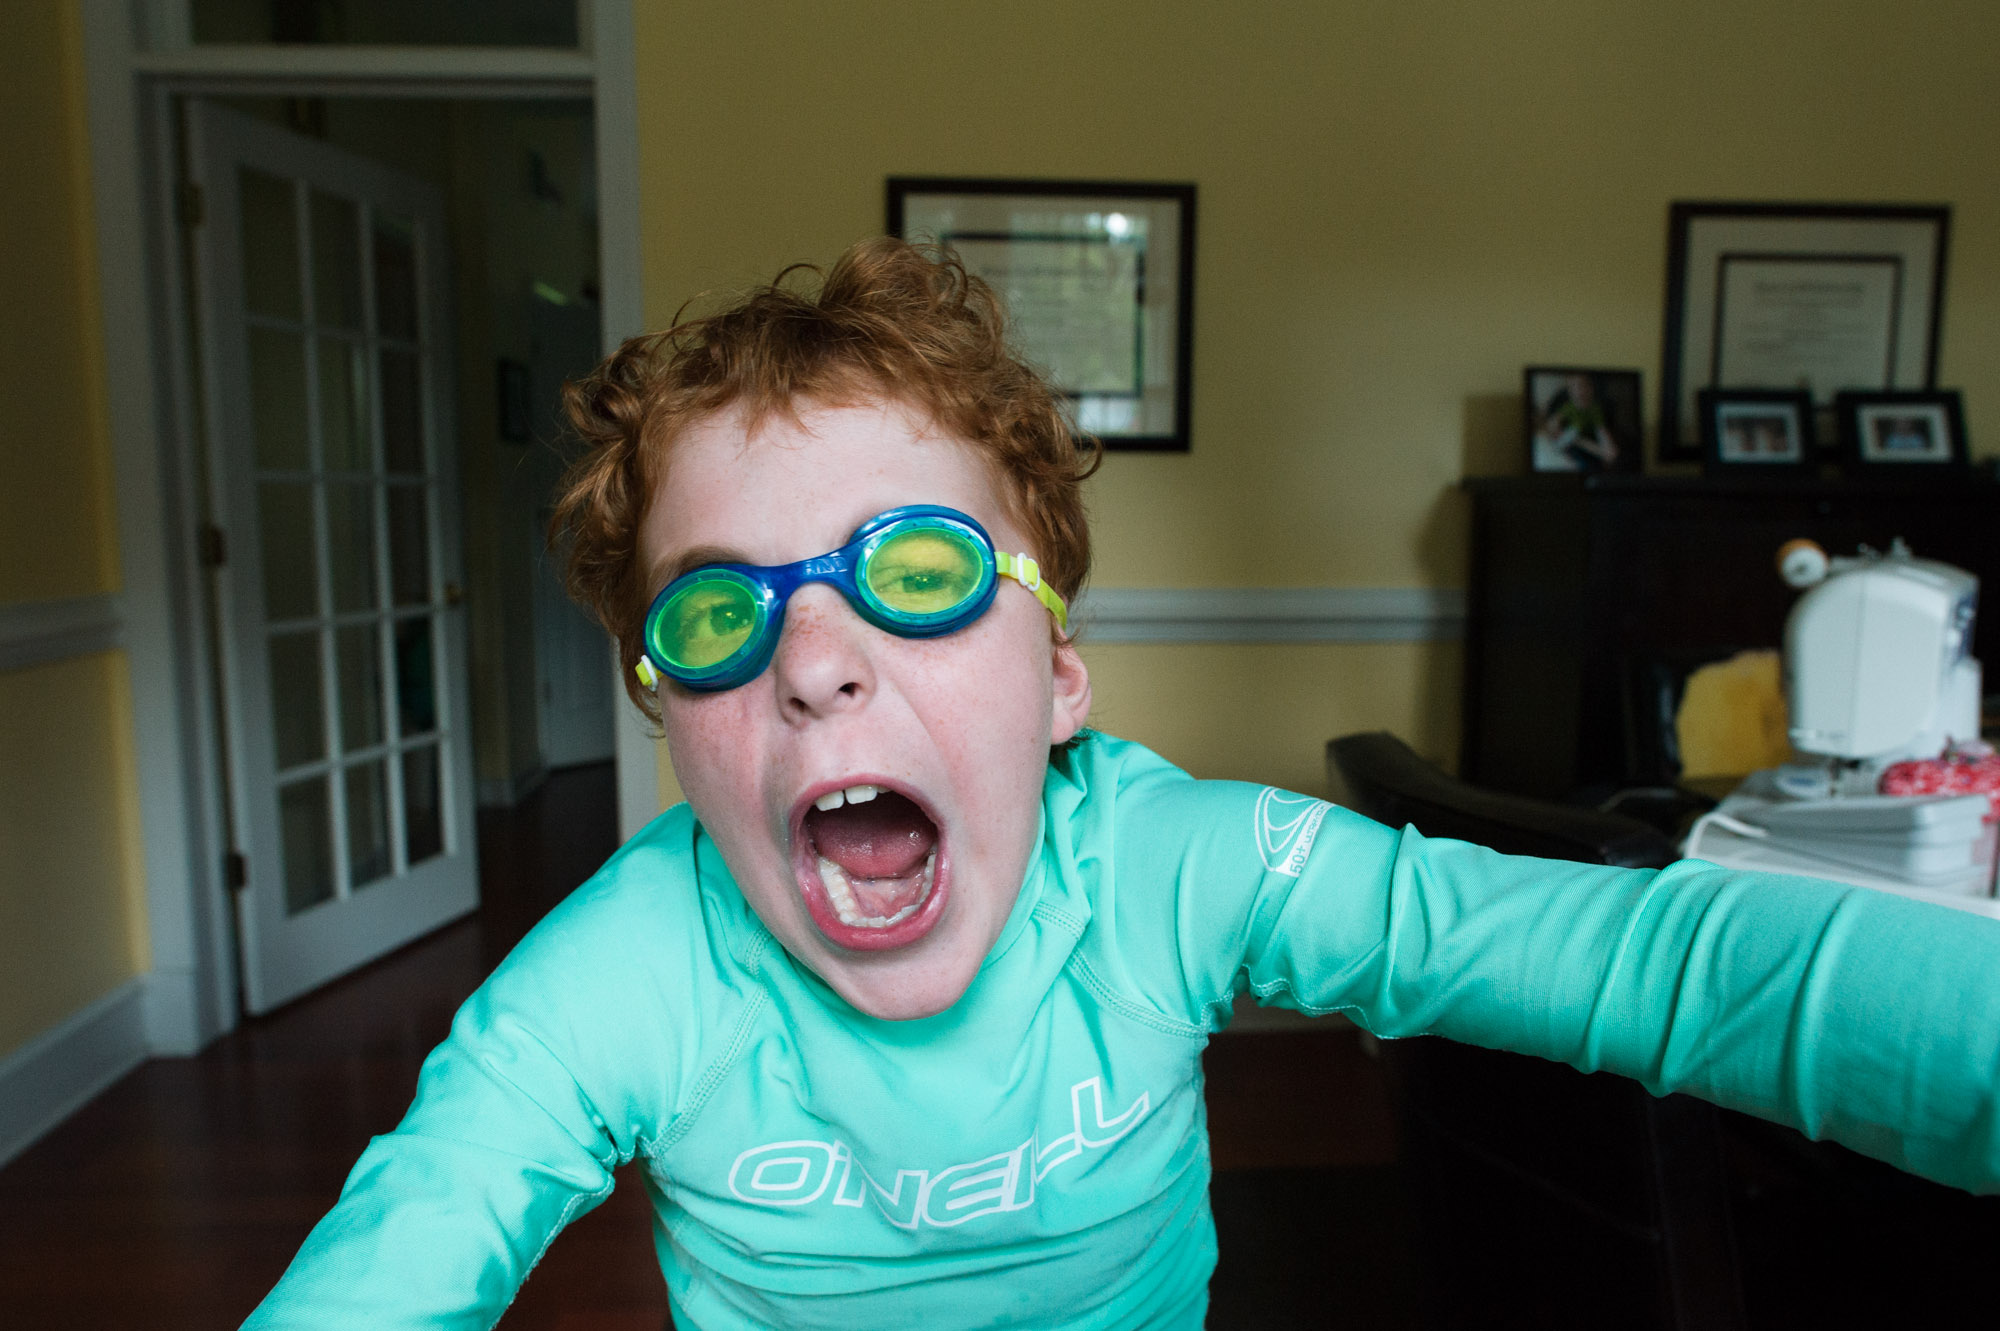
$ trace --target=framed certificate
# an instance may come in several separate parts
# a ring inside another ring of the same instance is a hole
[[[1701,457],[1703,420],[1697,397],[1704,389],[1797,391],[1807,393],[1820,419],[1818,437],[1831,440],[1833,399],[1842,391],[1924,390],[1934,385],[1950,214],[1948,206],[1818,205],[1678,202],[1670,208],[1667,300],[1664,323],[1659,455],[1669,461]]]
[[[969,272],[990,284],[1004,303],[1015,348],[1072,404],[1076,425],[1113,449],[1185,451],[1190,447],[1189,419],[1195,196],[1194,185],[892,177],[887,182],[888,231],[911,241],[934,243],[953,250]]]

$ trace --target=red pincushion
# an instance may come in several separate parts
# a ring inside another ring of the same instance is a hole
[[[1952,753],[1936,758],[1897,762],[1885,769],[1878,783],[1880,793],[1891,795],[1927,795],[1981,793],[1989,796],[1989,823],[2000,818],[2000,754],[1989,750],[1981,753]]]

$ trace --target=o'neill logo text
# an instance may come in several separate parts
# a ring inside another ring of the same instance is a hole
[[[1023,1209],[1033,1203],[1036,1185],[1056,1167],[1087,1152],[1104,1149],[1132,1131],[1150,1110],[1149,1097],[1142,1092],[1119,1116],[1106,1120],[1101,1078],[1092,1078],[1071,1087],[1072,1130],[1043,1145],[1038,1133],[1011,1150],[932,1173],[921,1169],[895,1169],[893,1183],[886,1187],[857,1160],[846,1142],[805,1140],[770,1143],[743,1151],[734,1162],[727,1183],[733,1195],[744,1202],[771,1207],[798,1207],[820,1201],[831,1189],[831,1205],[861,1208],[870,1198],[892,1224],[904,1229],[955,1226],[985,1215]]]
[[[1264,863],[1270,871],[1292,877],[1301,873],[1324,817],[1331,806],[1323,801],[1267,787],[1260,795],[1255,806],[1256,835]]]

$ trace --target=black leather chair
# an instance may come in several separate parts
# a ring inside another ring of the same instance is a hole
[[[1545,1060],[1424,1037],[1385,1043],[1403,1130],[1402,1152],[1424,1241],[1428,1323],[1439,1327],[1644,1328],[1729,1331],[1746,1326],[1717,1111],[1687,1096],[1656,1098],[1630,1080],[1603,1073],[1586,1075]],[[1352,808],[1385,823],[1486,845],[1503,852],[1632,867],[1663,866],[1675,857],[1669,837],[1631,818],[1478,789],[1448,776],[1387,733],[1339,737],[1328,745],[1329,767]]]

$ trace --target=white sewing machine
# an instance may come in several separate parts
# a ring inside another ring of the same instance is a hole
[[[1882,766],[1905,758],[1935,757],[1950,743],[1978,740],[1982,667],[1970,654],[1979,579],[1951,565],[1916,559],[1899,539],[1885,556],[1865,550],[1856,557],[1829,560],[1816,544],[1794,541],[1781,550],[1780,571],[1791,585],[1807,589],[1788,616],[1784,663],[1791,742],[1798,751],[1866,772],[1870,790]]]
[[[2000,903],[1992,898],[1995,843],[1985,795],[1902,797],[1875,794],[1882,769],[1902,759],[1937,757],[1951,742],[1975,742],[1979,736],[1981,666],[1970,654],[1979,580],[1954,566],[1914,558],[1899,539],[1885,555],[1863,549],[1856,557],[1831,559],[1814,543],[1794,540],[1780,551],[1780,571],[1788,583],[1805,591],[1786,622],[1784,665],[1790,738],[1800,761],[1754,775],[1689,831],[1684,853],[1727,865],[1818,876],[1921,897],[2000,918]]]

